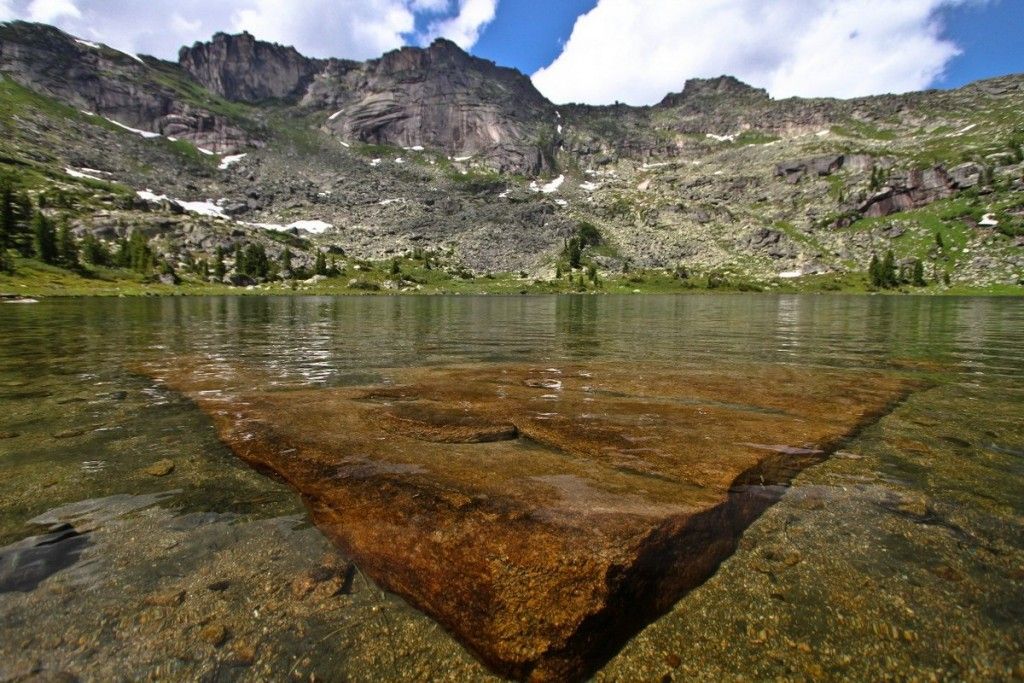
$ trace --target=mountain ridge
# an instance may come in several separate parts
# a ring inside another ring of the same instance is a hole
[[[781,276],[862,274],[872,256],[893,249],[903,269],[921,260],[935,283],[1010,284],[1024,277],[1021,142],[1024,129],[1024,76],[999,77],[956,89],[849,99],[781,99],[727,76],[692,80],[654,106],[551,104],[522,73],[470,55],[448,41],[396,50],[368,61],[306,58],[292,48],[259,41],[247,34],[220,34],[181,50],[178,63],[124,54],[49,27],[16,22],[0,25],[0,71],[5,78],[7,168],[31,194],[70,193],[80,199],[67,214],[77,234],[116,240],[139,228],[151,236],[161,258],[177,265],[256,241],[280,259],[283,243],[267,225],[329,226],[315,232],[291,228],[297,264],[312,265],[318,251],[332,250],[348,259],[387,260],[419,253],[442,255],[449,273],[523,273],[527,282],[555,283],[569,269],[567,243],[587,225],[600,235],[583,249],[583,263],[600,277],[627,281],[627,269],[779,284]],[[101,181],[118,200],[114,205],[87,184]],[[95,181],[67,175],[93,168]]]

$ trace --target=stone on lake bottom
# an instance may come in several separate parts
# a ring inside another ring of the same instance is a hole
[[[516,679],[575,680],[591,674],[634,634],[709,577],[734,550],[742,531],[779,497],[797,472],[826,458],[856,432],[884,415],[916,387],[895,375],[761,365],[697,370],[650,364],[595,364],[546,368],[522,364],[403,369],[386,372],[389,382],[373,386],[290,389],[256,370],[203,359],[177,358],[144,368],[146,373],[188,396],[213,419],[222,440],[243,460],[284,480],[302,495],[316,524],[373,579],[440,622],[496,672]]]

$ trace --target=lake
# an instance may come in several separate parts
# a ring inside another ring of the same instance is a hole
[[[139,370],[172,357],[233,364],[256,370],[267,387],[321,389],[376,385],[404,372],[451,368],[562,367],[662,367],[735,376],[746,368],[885,377],[912,383],[917,389],[870,425],[856,431],[822,462],[799,471],[780,499],[744,530],[736,548],[707,579],[595,664],[597,680],[848,679],[999,679],[1024,676],[1024,309],[1018,299],[863,296],[650,296],[49,299],[33,305],[0,304],[0,681],[64,673],[86,680],[138,679],[267,680],[487,680],[494,674],[433,619],[380,586],[319,532],[294,489],[247,466],[223,443],[213,422],[193,401]]]

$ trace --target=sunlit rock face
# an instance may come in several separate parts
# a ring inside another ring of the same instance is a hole
[[[356,560],[367,574],[439,621],[499,674],[530,680],[576,680],[588,675],[639,629],[708,577],[733,550],[742,531],[779,496],[796,472],[824,458],[855,432],[881,417],[914,387],[893,376],[761,366],[710,372],[641,364],[572,366],[489,365],[396,370],[379,386],[332,388],[273,388],[258,372],[205,360],[173,359],[144,372],[192,398],[213,420],[223,441],[248,463],[281,477],[302,494],[317,525]]]

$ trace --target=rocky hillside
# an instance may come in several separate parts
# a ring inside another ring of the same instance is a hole
[[[180,266],[257,243],[276,261],[288,248],[297,269],[314,266],[318,251],[344,260],[380,261],[410,254],[432,254],[444,268],[461,273],[517,273],[530,280],[551,279],[574,266],[590,268],[603,278],[644,269],[770,283],[816,274],[864,272],[872,256],[892,250],[901,269],[920,262],[929,281],[976,286],[1013,285],[1024,279],[1024,76],[1008,76],[953,90],[843,100],[778,99],[729,77],[692,81],[653,107],[552,105],[522,73],[476,58],[443,39],[426,48],[404,48],[367,62],[307,59],[293,49],[220,33],[208,42],[181,49],[178,63],[122,53],[37,24],[0,24],[0,173],[56,217],[68,217],[80,238],[90,234],[110,244],[141,230],[163,261]]]

